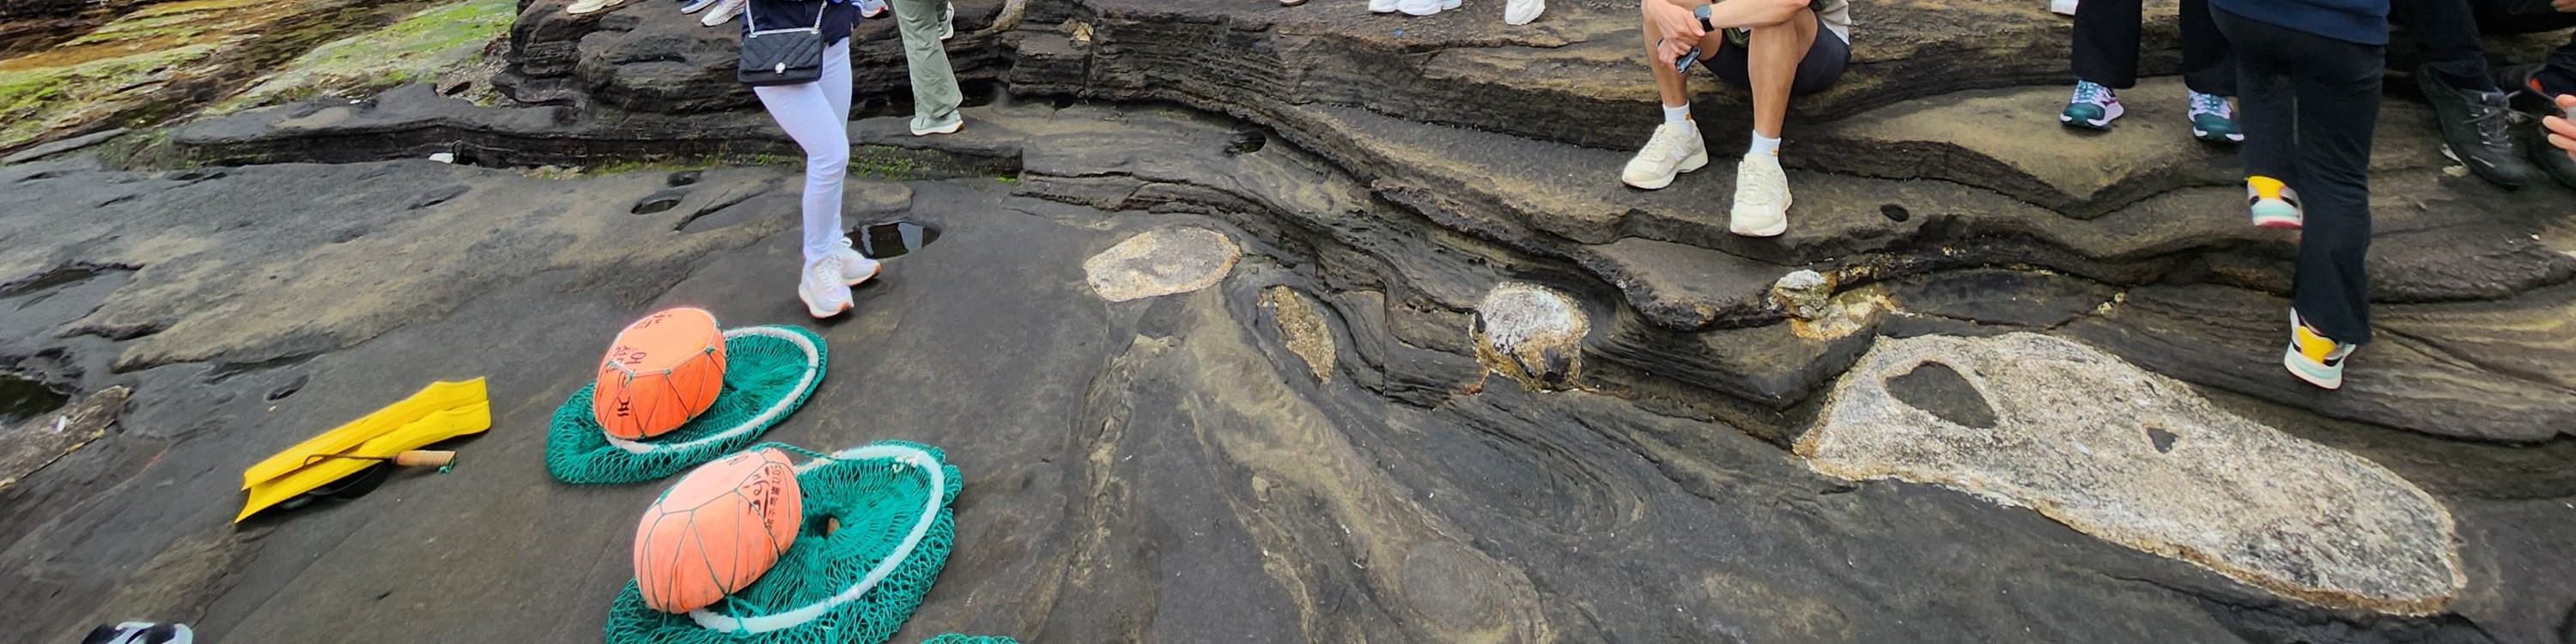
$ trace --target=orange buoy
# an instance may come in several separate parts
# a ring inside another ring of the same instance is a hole
[[[646,606],[668,613],[682,613],[712,605],[724,596],[745,588],[770,569],[792,544],[803,522],[801,493],[795,471],[786,454],[774,448],[735,454],[695,469],[675,483],[644,514],[637,531],[633,560],[638,586]]]
[[[592,409],[599,424],[613,437],[631,440],[657,436],[678,428],[713,404],[721,391],[726,360],[724,338],[713,316],[700,308],[675,308],[654,313],[630,325],[619,334],[599,367]]]

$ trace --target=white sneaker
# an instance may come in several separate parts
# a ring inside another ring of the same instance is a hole
[[[1623,182],[1630,186],[1649,190],[1660,189],[1669,185],[1679,173],[1697,170],[1707,164],[1708,158],[1704,141],[1693,126],[1668,122],[1658,126],[1646,146],[1626,165],[1622,175]]]
[[[700,21],[703,26],[711,27],[723,24],[729,21],[744,10],[747,0],[720,0],[717,4],[707,11]]]
[[[2075,15],[2078,9],[2078,0],[2051,0],[2050,4],[2050,8],[2052,12],[2063,15],[2071,16]]]
[[[845,267],[840,257],[828,257],[812,263],[803,272],[798,290],[799,297],[806,305],[811,316],[818,319],[828,318],[847,310],[852,307],[852,296],[849,286],[845,282]]]
[[[963,121],[961,115],[957,121],[941,126],[924,129],[914,129],[910,132],[915,136],[924,136],[952,134],[962,130]]]
[[[623,0],[577,0],[566,8],[567,13],[573,15],[584,15],[602,10],[620,4]]]
[[[841,264],[841,278],[847,286],[857,286],[874,277],[881,269],[881,263],[877,260],[866,257],[853,249],[851,240],[844,236],[839,241],[839,247],[835,254]]]
[[[1771,237],[1783,234],[1787,225],[1786,212],[1792,200],[1783,171],[1776,156],[1771,154],[1752,154],[1745,157],[1739,165],[1736,192],[1730,214],[1730,232],[1749,237]]]
[[[1443,0],[1440,6],[1441,10],[1454,10],[1462,7],[1462,0]]]
[[[684,14],[693,14],[705,9],[715,4],[719,0],[688,0],[681,9]]]
[[[954,18],[955,14],[953,3],[944,4],[941,16],[942,30],[939,39],[943,41],[951,39],[955,34]]]
[[[1381,14],[1392,13],[1398,10],[1398,0],[1371,0],[1369,8],[1370,12]]]
[[[862,19],[872,19],[877,18],[885,14],[889,7],[884,0],[858,0],[856,7]]]
[[[1506,7],[1505,20],[1508,25],[1525,25],[1537,19],[1545,9],[1544,0],[1509,0]]]
[[[1399,11],[1412,16],[1426,16],[1438,13],[1442,7],[1443,0],[1397,0],[1396,4]]]

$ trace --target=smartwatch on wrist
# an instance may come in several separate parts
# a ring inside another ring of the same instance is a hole
[[[1715,32],[1716,28],[1711,21],[1713,4],[1705,4],[1695,7],[1692,11],[1693,15],[1696,17],[1705,32]]]

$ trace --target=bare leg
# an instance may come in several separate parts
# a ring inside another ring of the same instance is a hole
[[[1749,44],[1746,50],[1754,116],[1754,131],[1765,137],[1780,138],[1791,96],[1791,90],[1798,67],[1817,36],[1818,22],[1812,11],[1801,9],[1781,24],[1751,27]]]
[[[1650,20],[1644,18],[1641,14],[1643,44],[1647,53],[1645,59],[1655,79],[1663,107],[1679,107],[1688,103],[1687,76],[1676,68],[1673,60],[1663,60],[1656,47],[1658,36]],[[1707,34],[1698,45],[1702,59],[1714,55],[1723,39],[1721,30]]]
[[[1646,53],[1645,59],[1654,77],[1663,107],[1678,107],[1688,103],[1687,77],[1673,66],[1673,61],[1661,60],[1657,47],[1658,35],[1650,18],[1645,17],[1641,11],[1642,38]]]

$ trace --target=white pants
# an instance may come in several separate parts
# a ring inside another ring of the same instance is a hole
[[[804,151],[806,158],[806,177],[802,197],[803,240],[802,251],[806,266],[835,255],[845,234],[841,227],[843,181],[850,152],[848,128],[852,97],[849,38],[825,48],[818,81],[793,85],[754,87],[754,92],[771,116]]]

